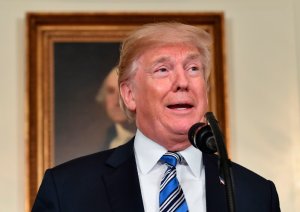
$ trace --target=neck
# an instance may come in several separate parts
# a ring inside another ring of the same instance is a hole
[[[132,122],[130,122],[126,120],[127,121],[122,122],[118,122],[117,125],[118,125],[123,128],[123,129],[128,131],[130,132],[134,132],[136,131],[136,127],[134,123]]]
[[[188,143],[184,142],[186,143],[182,143],[170,144],[171,145],[165,144],[159,144],[165,147],[168,151],[177,152],[184,150],[190,146],[192,145],[189,143]]]

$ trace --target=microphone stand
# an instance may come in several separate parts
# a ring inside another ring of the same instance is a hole
[[[231,174],[231,162],[228,158],[228,156],[226,148],[224,142],[223,136],[220,129],[218,125],[218,122],[214,116],[212,112],[207,112],[205,115],[206,118],[211,127],[211,129],[215,138],[217,148],[219,155],[219,165],[220,171],[224,176],[226,197],[228,209],[229,212],[235,212],[235,206],[234,189],[233,180]]]

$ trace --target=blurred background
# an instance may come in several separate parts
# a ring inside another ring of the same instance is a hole
[[[232,0],[187,0],[183,1],[135,0],[87,0],[83,1],[75,0],[12,0],[8,1],[0,0],[0,93],[0,211],[17,212],[25,210],[27,165],[26,156],[25,108],[26,88],[26,24],[25,20],[27,12],[151,12],[225,12],[225,30],[227,81],[227,93],[230,134],[230,150],[232,159],[265,177],[274,181],[277,187],[281,203],[282,211],[299,211],[300,207],[300,41],[300,0],[254,0],[250,1]]]

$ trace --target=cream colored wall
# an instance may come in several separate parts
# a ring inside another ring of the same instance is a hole
[[[282,211],[295,211],[300,208],[300,186],[299,182],[300,174],[300,153],[300,133],[300,112],[299,108],[300,90],[300,59],[300,15],[295,12],[300,10],[300,4],[298,0],[255,0],[251,1],[229,0],[220,0],[208,1],[188,0],[184,1],[174,0],[171,7],[169,2],[164,2],[156,0],[140,1],[118,0],[109,1],[91,0],[86,1],[70,0],[43,1],[33,0],[12,0],[8,1],[0,0],[0,25],[1,29],[0,38],[0,134],[0,211],[8,211],[15,212],[24,211],[26,166],[25,155],[26,148],[24,128],[25,68],[25,13],[31,11],[61,11],[159,11],[186,11],[224,11],[226,18],[226,32],[228,72],[228,91],[233,160],[238,162],[275,182],[281,199]]]
[[[297,70],[297,74],[296,76],[298,80],[297,86],[298,84],[298,100],[300,99],[300,11],[300,0],[294,0],[293,5],[294,9],[295,27],[296,47],[296,54]],[[300,181],[297,179],[300,179],[300,156],[299,152],[300,148],[299,136],[295,136],[294,143],[294,156],[295,158],[293,162],[294,162],[295,172],[294,176],[295,188],[295,205],[298,210],[300,209]],[[299,121],[300,123],[299,118],[298,120],[298,124],[294,125],[297,127],[293,130],[300,132]],[[299,100],[298,103],[298,112],[300,111],[300,107]]]

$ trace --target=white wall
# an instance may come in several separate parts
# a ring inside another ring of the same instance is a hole
[[[226,30],[229,94],[229,104],[232,151],[234,160],[264,176],[273,180],[277,186],[281,201],[282,211],[295,211],[300,208],[300,186],[299,182],[300,174],[300,158],[299,154],[300,148],[300,111],[299,106],[300,92],[300,57],[300,15],[296,13],[300,8],[299,0],[254,0],[250,1],[232,0],[188,0],[184,1],[174,0],[170,7],[170,1],[164,2],[156,0],[140,1],[118,0],[111,1],[89,0],[85,1],[73,0],[40,1],[36,0],[12,0],[8,1],[0,0],[0,25],[1,29],[0,38],[0,163],[1,170],[0,179],[0,211],[24,211],[26,166],[25,156],[26,150],[24,126],[25,71],[26,67],[25,54],[25,13],[31,11],[54,11],[58,12],[77,11],[159,11],[188,11],[224,11],[226,18]]]

